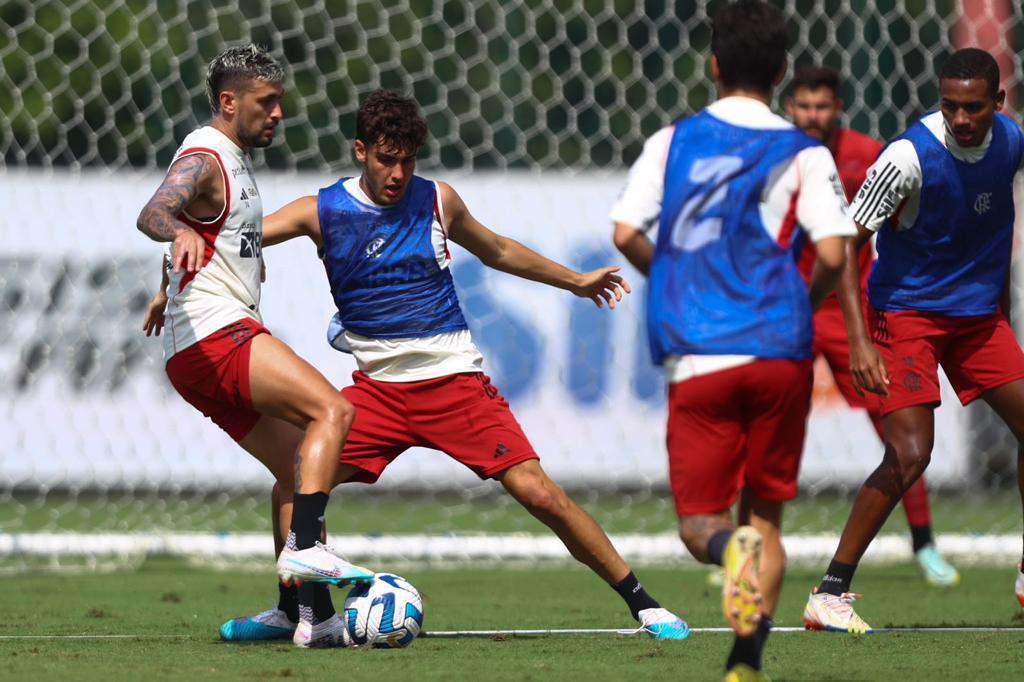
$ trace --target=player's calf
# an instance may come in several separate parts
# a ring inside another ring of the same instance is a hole
[[[569,497],[541,468],[536,459],[517,464],[502,473],[499,479],[508,492],[532,514],[555,532],[574,558],[590,568],[610,585],[625,602],[633,617],[652,638],[664,640],[682,640],[689,636],[689,627],[686,621],[661,606],[659,602],[649,595],[595,520]]]

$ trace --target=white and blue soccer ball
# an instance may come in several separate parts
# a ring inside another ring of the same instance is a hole
[[[349,592],[344,605],[344,618],[345,624],[354,645],[381,648],[400,648],[408,646],[421,630],[423,619],[423,606],[421,597],[415,587],[404,578],[390,573],[377,573],[372,585],[357,585]]]

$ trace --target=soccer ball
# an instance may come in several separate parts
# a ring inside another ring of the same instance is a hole
[[[399,648],[408,646],[420,631],[423,620],[423,610],[422,599],[413,585],[400,576],[388,573],[377,573],[372,585],[356,585],[349,593],[344,603],[344,620],[353,644],[359,646],[372,646],[376,648]]]

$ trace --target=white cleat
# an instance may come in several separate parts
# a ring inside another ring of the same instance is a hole
[[[664,608],[650,608],[639,611],[638,616],[642,630],[648,634],[652,639],[663,640],[684,640],[690,635],[690,629],[686,621]]]
[[[317,541],[313,547],[301,550],[284,548],[278,557],[277,568],[280,579],[286,585],[300,585],[304,582],[328,583],[338,585],[361,583],[372,583],[374,579],[374,572],[362,567],[351,564],[330,547]]]
[[[810,594],[804,613],[804,627],[809,630],[819,630],[857,634],[869,634],[873,632],[871,627],[859,616],[854,611],[852,605],[853,601],[862,596],[852,593],[844,593],[838,596],[821,592],[816,589]]]
[[[301,620],[295,630],[292,639],[294,646],[302,648],[333,648],[350,646],[351,640],[343,622],[335,613],[328,620],[314,625],[309,621]]]

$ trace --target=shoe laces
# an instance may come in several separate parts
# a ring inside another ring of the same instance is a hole
[[[834,595],[828,595],[835,598],[836,602],[833,608],[835,614],[843,617],[847,620],[851,620],[855,618],[859,618],[853,609],[853,602],[857,599],[862,599],[863,595],[846,591],[837,597]]]
[[[842,602],[852,607],[852,602],[858,599],[863,599],[863,595],[858,593],[846,592],[839,595],[838,599]]]
[[[319,542],[321,541],[315,541],[315,546],[323,550],[346,563],[350,563],[341,555],[341,553],[337,550],[331,545],[324,543]]]
[[[662,607],[644,609],[640,613],[640,621],[643,627],[658,624],[665,624],[675,622],[680,619],[668,610]]]

